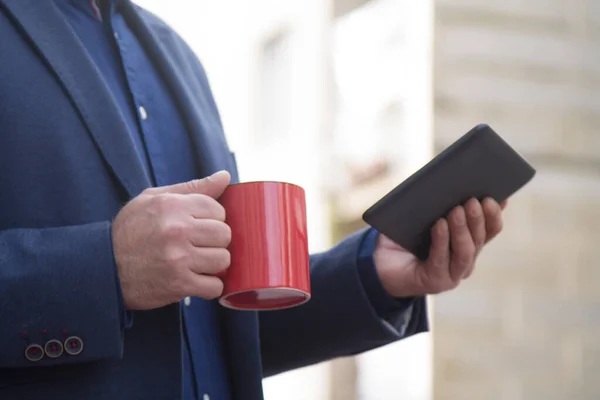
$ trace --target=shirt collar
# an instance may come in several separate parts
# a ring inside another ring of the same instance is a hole
[[[68,0],[72,5],[99,21],[102,21],[104,15],[108,13],[112,13],[116,12],[123,3],[128,0]]]

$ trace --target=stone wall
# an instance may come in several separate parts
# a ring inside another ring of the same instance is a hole
[[[477,123],[486,121],[535,165],[539,172],[531,184],[513,198],[506,213],[505,232],[482,253],[476,274],[458,290],[437,298],[434,307],[434,400],[511,400],[600,399],[600,380],[596,377],[600,366],[600,204],[600,2],[596,0],[436,0],[435,65],[434,81],[436,146],[439,151]]]

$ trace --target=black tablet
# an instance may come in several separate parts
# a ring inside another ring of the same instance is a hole
[[[480,199],[490,197],[499,202],[504,201],[530,181],[536,173],[535,169],[497,134],[491,127],[484,123],[476,126],[369,208],[363,215],[363,220],[371,226],[423,260],[427,258],[431,242],[430,230],[439,218],[445,217],[455,206],[463,204],[472,197]]]

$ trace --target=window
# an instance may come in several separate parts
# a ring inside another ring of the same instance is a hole
[[[356,9],[361,7],[371,0],[334,0],[333,4],[333,8],[334,18],[337,18],[345,15],[351,12]]]
[[[276,139],[280,139],[288,135],[290,129],[291,107],[291,74],[290,41],[288,33],[279,33],[266,41],[262,49],[260,70],[259,103],[259,123],[256,140],[257,144],[267,144]]]

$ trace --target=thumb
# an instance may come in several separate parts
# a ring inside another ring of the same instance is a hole
[[[217,172],[210,176],[200,179],[193,180],[173,185],[155,188],[155,193],[193,194],[203,194],[216,199],[216,198],[220,197],[229,184],[231,177],[228,171],[223,170]]]

